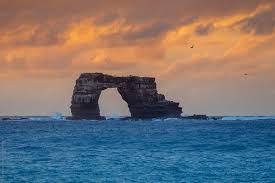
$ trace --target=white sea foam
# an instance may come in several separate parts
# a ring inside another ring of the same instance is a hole
[[[56,112],[52,114],[51,119],[58,120],[65,120],[66,118],[61,114],[63,113],[60,113]]]
[[[224,117],[220,120],[229,121],[233,121],[237,120],[244,121],[261,120],[275,120],[275,116],[233,116],[229,117]]]
[[[155,118],[153,119],[152,120],[152,121],[157,122],[163,121],[161,120],[163,119]]]
[[[168,118],[164,119],[164,121],[172,121],[180,119],[178,118]]]
[[[113,115],[109,116],[105,116],[106,120],[110,120],[119,119],[125,118],[124,117],[116,115]]]
[[[30,117],[29,120],[34,121],[40,121],[47,120],[49,118],[44,118],[34,117]]]
[[[56,120],[66,120],[66,119],[62,114],[62,113],[55,112],[55,114],[54,112],[51,116],[39,117],[30,117],[29,120],[36,121],[41,121]]]

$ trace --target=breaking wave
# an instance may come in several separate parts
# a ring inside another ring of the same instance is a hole
[[[244,121],[261,120],[275,120],[275,116],[232,116],[228,117],[224,117],[220,120],[229,121],[233,121],[237,120]]]

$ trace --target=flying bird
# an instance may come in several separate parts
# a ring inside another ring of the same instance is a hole
[[[244,73],[244,78],[246,81],[249,77],[248,78],[248,73]]]

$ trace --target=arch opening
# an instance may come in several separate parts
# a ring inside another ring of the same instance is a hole
[[[124,101],[122,97],[119,93],[117,89],[118,88],[107,88],[109,89],[102,90],[98,101],[100,112],[100,116],[111,117],[130,117],[131,115],[130,110],[129,112],[128,104]]]

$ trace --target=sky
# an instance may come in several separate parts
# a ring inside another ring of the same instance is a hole
[[[183,108],[184,114],[230,115],[275,115],[275,0],[145,0],[49,0],[45,1],[29,0],[0,0],[0,115],[49,115],[55,112],[60,112],[66,115],[70,115],[69,107],[75,81],[81,72],[101,72],[120,76],[135,75],[156,77],[157,85],[159,92],[165,94],[167,99],[178,101]],[[127,107],[115,90],[109,89],[101,95],[100,102],[102,111],[112,113],[127,113]]]

